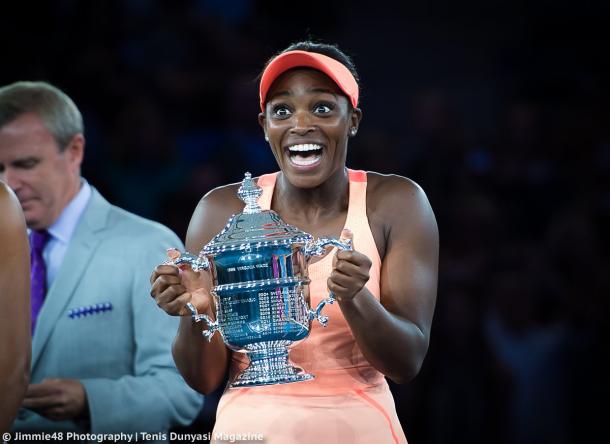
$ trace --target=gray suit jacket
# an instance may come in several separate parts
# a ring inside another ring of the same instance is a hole
[[[142,218],[111,205],[93,188],[91,198],[77,225],[58,273],[47,295],[38,319],[33,341],[32,366],[32,382],[37,383],[46,378],[78,378],[85,387],[90,411],[90,424],[81,424],[73,421],[55,422],[46,419],[31,411],[21,409],[12,431],[71,431],[99,433],[132,432],[165,432],[173,426],[190,424],[202,407],[203,397],[188,387],[176,369],[171,354],[171,344],[177,330],[178,319],[167,315],[157,307],[150,295],[149,277],[154,267],[163,261],[165,248],[183,246],[177,236],[164,226]]]

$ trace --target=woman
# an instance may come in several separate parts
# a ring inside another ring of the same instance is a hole
[[[303,442],[362,443],[406,443],[384,375],[398,383],[408,382],[417,374],[426,355],[436,296],[438,253],[438,234],[435,218],[424,193],[414,182],[402,177],[346,170],[347,140],[356,135],[363,114],[358,107],[358,76],[349,58],[334,46],[304,42],[293,45],[269,61],[261,77],[259,121],[281,171],[259,177],[258,183],[263,189],[260,206],[276,211],[286,223],[294,225],[316,237],[340,235],[353,238],[354,251],[339,251],[309,266],[311,303],[313,307],[332,290],[339,303],[327,307],[331,322],[326,330],[315,324],[309,337],[290,350],[291,360],[317,377],[313,382],[227,390],[219,403],[214,433],[261,434],[267,443]],[[176,364],[190,386],[203,393],[211,393],[223,380],[228,370],[231,376],[247,365],[247,358],[226,348],[218,334],[208,344],[202,338],[200,325],[183,316],[173,349]],[[151,278],[152,294],[161,308],[171,315],[188,315],[185,304],[191,300],[200,311],[212,316],[214,312],[205,275],[167,265],[157,267]],[[214,189],[202,199],[192,217],[187,236],[187,250],[196,252],[224,227],[228,218],[244,208],[236,193],[239,183]]]
[[[21,404],[29,382],[31,347],[30,318],[30,276],[29,249],[25,221],[21,207],[15,195],[4,183],[0,181],[0,246],[2,253],[2,259],[0,263],[0,340],[0,405],[0,432],[7,432]]]

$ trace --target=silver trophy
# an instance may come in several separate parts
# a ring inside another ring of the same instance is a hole
[[[251,177],[247,172],[237,194],[246,205],[243,211],[232,216],[223,230],[204,246],[198,256],[173,250],[168,252],[171,265],[190,264],[193,270],[210,270],[213,284],[212,294],[216,308],[216,321],[203,314],[199,314],[193,305],[188,303],[194,322],[204,321],[209,328],[202,333],[209,341],[216,331],[220,332],[226,345],[234,351],[246,353],[250,359],[250,365],[230,383],[229,387],[250,387],[310,380],[315,377],[289,362],[288,348],[309,335],[312,320],[317,320],[325,327],[329,319],[321,313],[324,306],[335,302],[332,293],[313,310],[309,306],[307,265],[312,257],[325,255],[331,247],[351,250],[351,242],[328,238],[314,240],[313,236],[283,222],[277,213],[271,210],[262,210],[257,202],[262,192]]]

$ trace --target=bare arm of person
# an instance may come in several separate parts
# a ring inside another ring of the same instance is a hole
[[[29,247],[25,222],[19,202],[10,189],[0,182],[0,244],[2,248],[2,262],[0,269],[0,337],[2,353],[0,357],[0,424],[0,431],[4,432],[8,430],[21,404],[29,382],[31,352]]]
[[[416,376],[420,369],[428,349],[431,326],[436,299],[438,271],[438,228],[433,212],[423,190],[414,182],[398,176],[379,176],[374,191],[375,207],[368,220],[383,232],[383,250],[380,281],[381,295],[379,302],[364,285],[368,282],[371,260],[358,251],[358,239],[354,239],[354,251],[338,251],[336,265],[328,281],[329,289],[335,293],[342,311],[365,357],[374,367],[397,383],[407,382]]]
[[[215,320],[215,312],[213,300],[210,294],[212,283],[208,272],[202,271],[195,273],[187,266],[178,267],[171,265],[161,265],[156,268],[151,277],[152,288],[151,293],[159,306],[169,314],[182,316],[172,350],[176,366],[188,384],[200,393],[208,394],[215,390],[223,380],[228,368],[230,353],[223,342],[220,334],[214,334],[210,342],[201,335],[205,327],[202,322],[194,323],[186,306],[187,302],[192,302],[200,313],[204,313]],[[243,210],[243,203],[236,198],[237,185],[229,185],[212,191],[202,198],[194,212],[187,232],[186,245],[187,251],[196,255],[226,224],[231,215]]]

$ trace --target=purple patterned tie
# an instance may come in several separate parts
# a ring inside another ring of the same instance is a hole
[[[46,230],[40,231],[31,230],[30,235],[31,259],[31,323],[32,333],[34,333],[37,317],[45,298],[46,290],[46,265],[42,253],[45,246],[49,238],[49,234]]]

